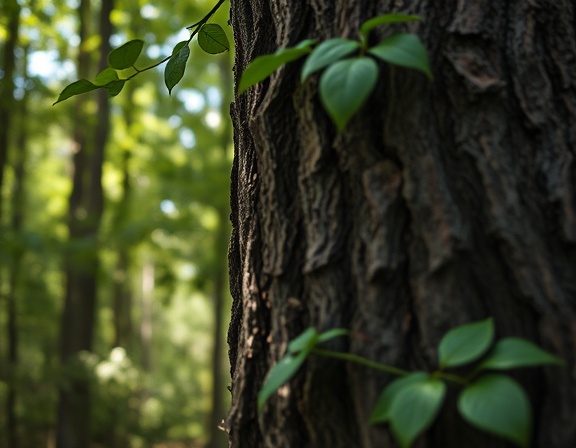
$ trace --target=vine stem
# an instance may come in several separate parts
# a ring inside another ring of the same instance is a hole
[[[342,360],[359,364],[385,372],[400,376],[406,376],[411,372],[391,366],[379,363],[357,355],[315,348],[313,348],[312,353],[323,356]]]
[[[189,29],[193,29],[192,33],[186,43],[187,46],[196,34],[198,33],[200,29],[222,5],[226,0],[219,0],[216,4],[200,21],[186,28]],[[171,55],[166,57],[160,61],[150,66],[140,69],[133,67],[137,72],[122,80],[127,81],[133,78],[139,74],[146,71],[154,68],[166,62],[171,59],[173,55]]]

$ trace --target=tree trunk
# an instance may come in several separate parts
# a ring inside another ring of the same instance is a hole
[[[67,373],[65,383],[60,389],[57,430],[57,448],[69,448],[88,447],[90,443],[91,400],[89,375],[81,359],[81,352],[91,352],[95,319],[97,295],[97,277],[99,266],[99,259],[97,243],[99,227],[104,205],[101,177],[104,153],[109,131],[109,116],[108,97],[101,89],[97,94],[97,123],[93,135],[89,132],[91,119],[85,108],[88,100],[81,98],[77,99],[75,138],[77,149],[74,155],[74,170],[72,191],[69,200],[69,213],[68,220],[70,247],[65,259],[66,281],[65,301],[62,319],[60,356]],[[112,31],[109,15],[113,8],[113,0],[104,0],[101,5],[100,34],[102,41],[100,70],[107,66],[106,58],[110,48],[109,41]],[[90,0],[81,0],[79,12],[80,16],[80,46],[91,36],[87,28],[90,21]],[[91,71],[90,54],[81,49],[78,64],[80,77],[87,78]]]
[[[3,197],[2,190],[4,183],[4,172],[8,157],[8,152],[10,141],[9,136],[11,128],[10,126],[14,102],[14,74],[16,61],[14,52],[18,45],[19,36],[20,14],[21,9],[17,0],[7,0],[3,8],[6,15],[7,23],[6,29],[7,33],[6,39],[3,46],[2,69],[2,76],[0,84],[0,123],[3,123],[0,127],[0,225],[2,222],[3,210]]]
[[[518,336],[531,340],[566,360],[566,368],[523,369],[517,377],[529,392],[534,411],[532,447],[561,448],[576,446],[576,381],[575,377],[576,333],[576,58],[575,7],[572,1],[500,2],[462,0],[407,2],[348,0],[304,0],[287,5],[283,0],[234,1],[230,4],[236,44],[236,83],[244,67],[257,56],[310,38],[355,37],[361,23],[374,16],[395,11],[425,16],[424,22],[397,27],[417,32],[427,45],[435,78],[431,84],[418,72],[383,66],[377,89],[362,110],[339,135],[320,105],[317,94],[317,75],[303,85],[298,83],[300,62],[288,65],[237,99],[232,107],[236,150],[232,178],[232,236],[230,252],[231,289],[234,300],[229,336],[233,400],[228,422],[231,447],[393,447],[387,428],[367,425],[369,413],[389,376],[357,366],[312,358],[290,386],[269,401],[261,415],[256,412],[256,397],[267,371],[284,354],[287,342],[310,325],[322,331],[343,326],[353,330],[349,342],[337,340],[331,347],[411,370],[436,368],[437,344],[448,328],[494,315],[498,336]],[[505,447],[507,443],[478,431],[457,417],[452,395],[437,421],[419,440],[417,447]],[[391,30],[380,27],[380,38]]]

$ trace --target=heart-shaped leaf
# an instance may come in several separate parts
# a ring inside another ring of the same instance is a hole
[[[473,323],[460,326],[449,331],[442,339],[439,346],[439,363],[441,368],[459,366],[473,361],[477,359],[487,351],[493,340],[494,334],[494,327],[493,320],[490,318],[483,321]]]
[[[422,71],[429,79],[433,78],[428,59],[427,53],[425,48],[418,36],[408,33],[403,34],[397,34],[386,38],[377,45],[369,49],[369,53],[379,58],[384,61],[392,64]]]
[[[120,70],[126,69],[132,67],[138,58],[142,50],[144,44],[144,40],[136,39],[128,42],[110,52],[108,56],[108,63],[113,69]]]
[[[486,358],[480,363],[479,369],[493,369],[500,370],[548,364],[562,364],[562,360],[545,351],[528,341],[520,338],[506,338],[497,342],[492,350]]]
[[[206,24],[199,30],[198,37],[198,44],[204,51],[210,54],[217,54],[229,50],[230,46],[228,38],[225,32],[221,26],[217,24]]]
[[[426,429],[431,425],[441,407],[446,391],[446,386],[441,380],[435,379],[425,379],[418,381],[414,381],[401,388],[393,399],[389,412],[391,429],[402,448],[408,448],[416,438]]]
[[[265,79],[280,67],[288,62],[293,61],[309,53],[315,42],[314,40],[305,40],[295,47],[280,49],[276,53],[272,54],[263,55],[256,58],[248,65],[242,74],[238,89],[238,94],[242,93],[252,86]]]
[[[360,42],[341,38],[334,38],[323,42],[317,46],[307,58],[302,70],[301,77],[301,81],[303,82],[313,73],[350,54],[360,47]]]
[[[504,375],[491,374],[483,376],[462,391],[458,401],[458,409],[462,416],[472,424],[486,431],[510,440],[523,448],[527,447],[529,443],[531,416],[530,404],[525,392],[515,381]]]
[[[370,419],[370,423],[384,423],[390,419],[390,411],[392,403],[397,394],[406,387],[415,382],[421,382],[426,380],[429,376],[424,372],[416,372],[406,376],[395,380],[388,384],[379,397],[376,404],[373,409]]]
[[[378,74],[378,66],[372,58],[366,57],[357,57],[338,61],[329,66],[321,75],[319,90],[320,96],[326,110],[337,126],[339,130],[343,130],[348,121],[359,109],[364,103],[372,91],[376,83]]]

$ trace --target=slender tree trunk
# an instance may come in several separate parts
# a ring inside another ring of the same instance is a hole
[[[213,336],[214,344],[212,362],[212,376],[213,380],[212,395],[212,406],[209,423],[209,441],[206,448],[220,448],[226,445],[226,438],[221,428],[226,412],[224,408],[224,393],[226,389],[224,378],[224,308],[227,301],[227,292],[225,286],[227,280],[226,263],[225,256],[230,235],[228,222],[229,218],[229,210],[227,206],[218,208],[218,227],[216,231],[216,240],[214,250],[217,258],[216,269],[213,278],[214,289],[213,294],[213,305],[214,321]],[[222,77],[221,84],[222,100],[221,113],[223,117],[227,114],[232,95],[231,62],[226,56],[219,59],[220,71]],[[222,160],[225,162],[232,139],[232,129],[229,120],[225,120],[221,136],[221,142]]]
[[[97,277],[99,262],[97,242],[98,232],[104,204],[101,178],[105,148],[109,132],[109,114],[108,99],[104,91],[98,91],[97,96],[98,111],[93,135],[89,132],[91,119],[85,110],[86,98],[77,99],[75,138],[78,148],[74,156],[73,188],[69,201],[69,238],[72,245],[65,262],[67,283],[61,330],[61,361],[70,376],[67,382],[60,390],[60,399],[58,413],[57,448],[89,447],[91,410],[90,380],[80,358],[81,351],[91,352],[92,346],[97,294]],[[88,28],[90,13],[90,0],[81,0],[79,12],[80,16],[80,35],[79,76],[86,79],[91,71],[90,55],[81,47],[90,35]],[[101,6],[100,34],[102,41],[102,58],[99,64],[100,70],[107,65],[106,56],[109,51],[109,40],[112,30],[109,16],[114,4],[111,0],[103,0]]]
[[[20,5],[15,1],[8,1],[4,8],[7,16],[7,29],[8,35],[4,45],[2,63],[3,76],[0,85],[0,148],[0,228],[2,225],[5,212],[4,207],[4,174],[7,164],[11,142],[11,126],[15,103],[14,96],[14,79],[16,66],[15,53],[19,41]],[[0,278],[7,274],[7,289],[6,293],[7,315],[6,335],[7,339],[7,347],[8,385],[4,409],[6,417],[6,440],[9,447],[19,448],[17,415],[16,410],[17,394],[16,377],[15,373],[18,362],[18,331],[16,297],[15,291],[21,254],[16,246],[12,254],[11,263],[4,271],[4,266],[0,267]],[[12,205],[16,207],[12,211],[12,219],[10,225],[12,232],[19,232],[21,225],[21,210],[15,196],[21,196],[24,158],[21,152],[16,147],[14,170],[14,182],[12,190]],[[21,134],[16,137],[19,141]]]
[[[4,172],[8,157],[9,147],[9,136],[14,100],[14,84],[15,56],[14,52],[18,45],[19,36],[20,14],[20,6],[17,0],[7,0],[4,9],[7,21],[7,37],[5,41],[3,50],[2,69],[3,75],[0,84],[0,123],[3,123],[0,127],[0,224],[2,223],[3,209],[3,200]]]
[[[431,84],[420,73],[384,66],[376,92],[343,133],[338,134],[318,102],[316,76],[303,85],[298,84],[300,63],[290,64],[236,100],[232,113],[235,131],[235,159],[232,177],[232,236],[230,254],[231,287],[234,300],[229,336],[233,400],[229,419],[230,447],[393,447],[387,428],[368,426],[368,415],[389,376],[352,365],[313,358],[282,393],[272,398],[259,416],[255,400],[267,371],[284,354],[287,342],[310,325],[320,330],[346,326],[353,331],[349,341],[335,341],[331,347],[409,369],[433,369],[436,364],[436,347],[442,335],[453,326],[489,316],[495,317],[498,336],[522,336],[563,357],[568,367],[525,370],[517,376],[529,392],[534,411],[533,447],[562,448],[576,446],[576,379],[574,373],[576,346],[576,57],[575,7],[572,1],[500,2],[461,0],[408,2],[349,0],[304,0],[287,5],[283,0],[235,1],[230,5],[236,44],[236,81],[247,64],[257,56],[308,38],[356,37],[360,24],[370,17],[391,12],[417,13],[426,20],[406,27],[422,37],[429,51],[435,79]],[[503,447],[508,444],[473,428],[457,417],[452,395],[437,422],[419,439],[418,448]],[[391,31],[383,27],[380,38]]]
[[[18,285],[24,253],[24,249],[20,244],[13,249],[10,266],[8,268],[8,292],[7,296],[8,306],[7,338],[8,344],[8,364],[11,371],[6,404],[6,417],[8,446],[12,448],[20,448],[19,427],[18,417],[16,409],[18,397],[17,378],[15,372],[19,362],[18,310]],[[18,112],[18,124],[12,160],[14,175],[11,199],[11,233],[18,238],[22,234],[24,219],[25,196],[24,185],[26,174],[26,161],[27,133],[26,118],[28,111],[28,92],[27,89],[19,103]],[[24,53],[23,70],[26,70],[28,49],[24,48]],[[25,81],[28,79],[26,73],[23,77]]]

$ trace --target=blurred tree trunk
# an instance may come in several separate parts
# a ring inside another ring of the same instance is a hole
[[[16,0],[6,2],[2,9],[7,19],[7,29],[8,35],[4,44],[2,66],[3,75],[0,86],[0,228],[2,228],[4,213],[4,175],[8,160],[10,149],[12,145],[10,132],[14,132],[12,117],[14,113],[16,102],[14,98],[14,79],[16,68],[15,51],[19,44],[20,5]],[[5,414],[6,436],[7,447],[19,448],[18,425],[16,408],[17,398],[17,383],[16,371],[18,363],[18,331],[16,297],[16,285],[21,255],[19,243],[13,240],[10,246],[12,250],[8,257],[9,263],[4,271],[4,266],[0,266],[0,281],[4,279],[5,272],[7,277],[7,290],[0,286],[0,294],[6,292],[7,322],[6,329],[7,351],[6,363],[8,384],[4,409]],[[21,209],[18,199],[22,199],[22,184],[24,173],[24,147],[17,147],[24,135],[21,127],[16,136],[14,156],[14,178],[12,188],[12,218],[9,226],[11,235],[17,239],[21,229]],[[24,100],[19,106],[24,109]]]
[[[98,243],[98,232],[104,204],[102,184],[102,166],[110,127],[108,99],[104,90],[99,90],[96,95],[97,107],[96,126],[86,109],[90,97],[78,97],[75,114],[75,141],[77,146],[73,159],[74,170],[72,191],[69,200],[68,226],[69,230],[69,250],[65,259],[66,281],[65,301],[61,329],[61,344],[60,351],[61,361],[67,372],[64,384],[60,389],[57,431],[57,448],[89,447],[90,441],[90,425],[91,411],[90,380],[80,355],[83,351],[90,352],[92,348],[97,296],[97,277],[99,266]],[[91,15],[90,0],[81,0],[79,11],[80,19],[80,51],[78,65],[79,78],[88,78],[91,73],[91,56],[83,46],[90,36],[89,26]],[[100,18],[101,53],[100,70],[107,66],[106,57],[110,50],[109,43],[112,27],[109,17],[114,5],[111,0],[102,0]]]
[[[14,148],[11,157],[11,163],[13,167],[13,178],[11,192],[11,215],[10,232],[15,240],[15,244],[12,248],[8,269],[8,290],[7,294],[8,312],[7,332],[9,377],[8,390],[6,405],[8,446],[12,448],[20,448],[19,424],[17,412],[18,388],[18,381],[17,370],[19,361],[18,310],[18,285],[25,249],[22,232],[24,220],[25,198],[24,185],[26,173],[27,122],[28,104],[29,93],[26,84],[28,78],[26,73],[28,48],[23,48],[24,54],[22,68],[24,72],[23,77],[25,90],[23,96],[17,105],[17,120],[12,120],[18,125],[13,128],[15,133]]]
[[[114,279],[113,304],[114,316],[114,329],[115,337],[114,346],[124,347],[132,358],[133,344],[132,303],[133,297],[130,274],[130,250],[124,241],[118,241],[117,255]],[[124,147],[122,151],[122,195],[117,205],[114,226],[117,234],[124,231],[131,202],[130,162],[132,153],[130,148]],[[134,84],[128,83],[125,88],[128,100],[122,114],[126,129],[130,130],[133,122],[133,98]]]
[[[360,24],[371,16],[398,11],[423,15],[426,21],[404,27],[418,32],[429,50],[435,79],[431,84],[418,72],[384,66],[376,92],[343,133],[338,134],[317,99],[317,75],[303,85],[298,84],[300,63],[291,64],[236,99],[232,113],[235,131],[235,159],[232,178],[232,234],[230,254],[231,285],[234,302],[229,335],[233,399],[229,417],[230,447],[334,448],[394,446],[386,427],[370,427],[366,421],[379,393],[390,377],[358,366],[312,358],[283,394],[273,397],[259,416],[255,401],[267,371],[284,354],[287,342],[310,325],[321,331],[336,327],[352,328],[351,339],[334,342],[333,348],[409,369],[434,369],[439,339],[452,326],[494,315],[498,335],[526,337],[565,359],[567,368],[524,369],[518,376],[528,390],[534,409],[533,447],[564,448],[576,446],[576,146],[576,13],[573,1],[497,2],[462,0],[408,2],[345,0],[305,0],[289,4],[280,0],[249,0],[230,3],[236,44],[236,79],[254,57],[311,38],[356,37]],[[419,439],[418,448],[505,447],[507,443],[478,431],[457,417],[452,395],[434,426]]]
[[[214,319],[213,337],[214,345],[212,356],[212,376],[213,380],[212,395],[212,406],[209,423],[209,441],[206,448],[221,448],[227,446],[226,437],[221,428],[226,413],[224,394],[227,390],[224,378],[224,349],[225,345],[224,334],[224,309],[228,296],[226,287],[227,277],[227,265],[225,256],[230,235],[229,226],[229,207],[218,207],[218,226],[215,233],[216,240],[214,250],[217,258],[213,281],[214,289],[213,293]],[[219,60],[221,79],[221,91],[222,95],[221,112],[222,118],[229,114],[229,105],[232,98],[232,83],[230,59],[226,56],[222,56]],[[228,149],[232,140],[232,130],[230,120],[224,120],[224,126],[220,138],[221,142],[222,160],[226,163]]]
[[[0,125],[0,225],[2,222],[3,210],[3,199],[4,173],[8,157],[10,125],[12,116],[14,100],[14,84],[15,56],[14,52],[18,45],[20,20],[20,6],[17,0],[7,0],[2,8],[4,14],[7,21],[7,36],[4,44],[2,64],[2,76],[0,84]]]

